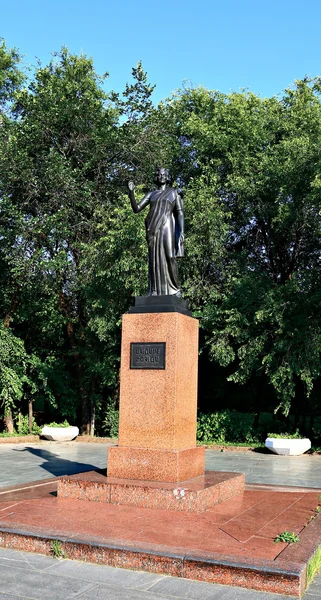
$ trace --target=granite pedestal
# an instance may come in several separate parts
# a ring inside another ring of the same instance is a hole
[[[192,317],[184,300],[175,297],[160,296],[137,299],[129,314],[123,314],[120,381],[120,408],[118,445],[108,448],[107,478],[102,479],[94,475],[86,474],[82,477],[65,478],[59,485],[59,496],[143,507],[159,507],[175,510],[201,511],[237,494],[244,490],[244,476],[240,474],[226,474],[213,477],[204,474],[204,448],[196,446],[198,351],[198,321]]]
[[[169,482],[177,482],[204,475],[204,449],[196,446],[197,380],[198,348],[198,320],[177,312],[146,312],[123,315],[122,331],[119,442],[117,447],[110,447],[108,454],[108,476],[130,479]],[[161,358],[152,351],[158,348],[158,344],[163,344],[164,352],[162,365],[151,361]],[[137,364],[131,364],[132,344],[138,353]]]

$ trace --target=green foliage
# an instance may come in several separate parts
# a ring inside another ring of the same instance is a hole
[[[52,540],[51,545],[50,543],[52,555],[56,558],[58,559],[61,558],[66,558],[67,556],[63,548],[63,545],[61,541],[57,540]]]
[[[319,181],[321,177],[321,123],[320,80],[305,79],[286,91],[281,98],[262,99],[250,93],[234,93],[227,95],[202,89],[184,90],[169,106],[175,115],[179,134],[190,155],[185,155],[185,166],[196,181],[215,181],[214,199],[224,215],[226,231],[222,239],[226,252],[217,253],[205,278],[205,305],[202,311],[202,325],[206,333],[212,360],[228,368],[226,372],[229,381],[242,385],[255,378],[266,378],[275,391],[281,411],[287,415],[300,382],[303,386],[306,397],[310,397],[315,382],[320,376],[320,347],[321,323],[318,309],[320,298],[319,254],[320,250],[321,200]]]
[[[38,426],[33,416],[32,421],[32,429],[30,433],[29,425],[29,420],[28,415],[24,415],[18,414],[18,416],[16,420],[16,429],[19,435],[27,435],[31,434],[36,435],[40,435],[41,433],[42,427]]]
[[[273,438],[292,439],[303,439],[305,436],[300,435],[299,430],[297,430],[293,433],[269,433],[268,432],[267,437]]]
[[[321,247],[321,79],[298,81],[280,96],[262,99],[249,92],[225,94],[200,88],[184,89],[155,108],[152,103],[153,88],[140,62],[132,71],[132,81],[126,85],[123,95],[103,91],[106,76],[97,75],[91,58],[74,55],[63,47],[46,66],[38,65],[27,81],[19,67],[20,55],[0,42],[0,299],[0,320],[5,326],[0,341],[0,400],[2,415],[26,410],[27,399],[34,398],[59,420],[81,421],[83,433],[92,430],[95,419],[99,428],[110,435],[117,432],[121,314],[127,311],[135,296],[147,292],[147,256],[144,215],[133,215],[125,190],[126,180],[134,178],[138,196],[152,187],[155,164],[163,164],[171,170],[177,186],[183,189],[186,224],[186,258],[180,262],[180,273],[184,295],[201,324],[201,352],[214,362],[224,384],[224,407],[230,400],[228,390],[238,390],[240,385],[253,386],[257,405],[248,410],[279,410],[286,415],[302,396],[313,414],[320,405],[318,389],[321,379],[321,284],[319,262]],[[249,443],[262,440],[263,428],[254,432],[254,415],[239,417],[229,410],[214,416],[200,415],[198,434],[203,441],[232,441]],[[268,388],[269,408],[260,408],[262,386]]]
[[[21,390],[21,395],[29,393],[61,418],[81,419],[84,432],[88,433],[95,416],[101,424],[106,399],[117,390],[120,340],[120,315],[127,310],[133,295],[142,292],[146,275],[144,225],[141,219],[135,220],[123,191],[125,182],[134,175],[138,183],[151,181],[160,150],[163,156],[165,135],[160,135],[163,123],[152,106],[150,98],[153,90],[140,63],[132,70],[133,82],[127,85],[122,97],[114,92],[108,95],[103,90],[104,78],[96,74],[91,58],[73,55],[63,48],[46,66],[38,66],[25,88],[11,87],[11,114],[0,130],[0,317],[28,342],[27,350],[30,360],[28,367],[29,389]],[[138,269],[133,267],[136,255]]]
[[[112,438],[118,438],[119,418],[119,410],[116,405],[116,403],[110,400],[105,410],[103,423],[102,426],[105,435]]]
[[[10,410],[14,409],[21,399],[23,394],[23,386],[27,379],[26,376],[28,358],[24,346],[23,341],[14,336],[11,330],[0,326],[0,407],[2,407],[4,416],[8,414]]]
[[[7,102],[11,101],[14,93],[21,85],[24,79],[24,74],[19,70],[19,65],[21,58],[17,50],[15,49],[8,49],[5,44],[4,40],[0,38],[0,106],[5,107]],[[1,112],[0,114],[0,125],[1,123]]]
[[[319,546],[313,555],[310,559],[307,565],[306,574],[306,585],[308,586],[316,573],[318,572],[321,565],[321,547]]]
[[[276,536],[274,540],[275,543],[281,542],[286,543],[298,543],[300,540],[299,536],[293,532],[284,531]]]
[[[254,420],[254,414],[250,413],[242,413],[235,411],[226,410],[209,414],[200,413],[197,422],[197,441],[207,443],[241,442],[250,444],[254,442],[256,443],[262,441],[259,432],[255,431],[253,426]]]
[[[50,427],[55,428],[53,427],[65,428],[70,427],[69,421],[65,420],[64,421],[60,423],[52,422],[46,425],[48,427]]]
[[[197,426],[197,441],[203,443],[212,443],[232,445],[248,444],[252,446],[264,445],[266,437],[284,438],[293,439],[300,439],[306,437],[300,434],[298,429],[289,433],[281,432],[284,428],[284,423],[275,419],[274,415],[262,414],[257,421],[255,413],[243,413],[238,411],[226,409],[212,413],[200,413],[198,417]],[[280,432],[274,433],[267,433],[271,425]]]

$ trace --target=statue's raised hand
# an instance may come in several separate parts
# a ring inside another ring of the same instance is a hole
[[[127,184],[127,186],[130,191],[134,191],[135,187],[135,185],[133,181],[129,181]]]

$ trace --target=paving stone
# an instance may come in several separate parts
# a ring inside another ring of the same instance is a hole
[[[27,552],[21,552],[5,548],[0,548],[0,566],[10,566],[19,568],[33,570],[31,569],[40,570],[44,570],[54,565],[57,563],[57,559],[53,558],[54,557],[40,555]]]
[[[247,452],[222,452],[214,450],[206,450],[206,468],[210,470],[243,472],[247,483],[282,485],[310,487],[320,488],[321,476],[321,456],[316,455],[290,456],[279,456],[271,454],[263,454]]]
[[[168,597],[183,598],[187,600],[277,600],[291,600],[290,596],[278,595],[235,587],[214,584],[180,578],[167,577],[152,586],[148,591],[160,593],[167,595]]]
[[[76,597],[82,600],[171,600],[174,598],[178,600],[185,598],[192,600],[270,600],[292,600],[292,597],[249,591],[238,588],[229,588],[223,589],[224,586],[216,586],[212,586],[212,595],[204,595],[204,591],[196,595],[182,595],[184,592],[179,590],[164,594],[159,592],[155,593],[151,591],[143,592],[130,589],[122,589],[111,586],[99,585],[95,588],[85,592]]]
[[[0,592],[0,600],[21,600],[21,596],[12,595],[12,594],[9,595],[5,593]],[[29,600],[26,596],[24,596],[24,600]],[[34,600],[33,598],[30,598],[30,600]]]
[[[23,576],[21,575],[22,571],[21,569],[5,566],[0,566],[0,592],[7,594],[15,594],[25,599],[30,598],[34,600],[61,600],[61,598],[74,598],[77,594],[88,592],[94,588],[95,584],[85,582],[70,578],[61,578],[43,571],[33,570],[23,570]]]
[[[64,443],[46,442],[35,444],[0,444],[0,460],[1,464],[0,483],[0,488],[27,482],[44,479],[65,474],[71,474],[91,470],[97,468],[106,468],[107,454],[107,444],[83,444],[75,442]]]
[[[170,596],[157,593],[152,593],[125,588],[120,588],[112,586],[99,585],[92,590],[83,593],[78,596],[79,600],[172,600],[173,596]],[[177,595],[175,598],[179,598]]]
[[[317,599],[321,597],[321,572],[318,573],[320,574],[316,576],[314,580],[309,587],[306,596],[306,600],[312,600],[312,597]]]
[[[139,589],[146,590],[165,577],[157,574],[122,569],[114,567],[99,565],[87,564],[82,562],[66,560],[57,562],[57,559],[54,564],[50,568],[50,574],[55,573],[59,576],[66,576],[89,582],[106,584]]]
[[[152,586],[148,591],[153,592],[162,593],[171,596],[188,599],[189,600],[210,600],[226,597],[223,595],[231,589],[224,586],[218,585],[203,582],[177,578],[171,578],[167,577]]]

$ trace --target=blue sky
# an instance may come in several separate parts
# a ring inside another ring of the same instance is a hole
[[[15,0],[14,4],[2,0],[0,6],[0,33],[9,47],[16,46],[24,54],[26,63],[35,64],[37,56],[44,64],[50,60],[50,53],[65,44],[73,53],[84,53],[93,57],[97,72],[110,72],[107,88],[122,91],[131,77],[131,68],[141,59],[150,81],[157,86],[154,95],[155,103],[167,97],[186,80],[194,84],[226,92],[247,88],[262,96],[270,96],[280,92],[295,80],[308,75],[315,76],[321,74],[321,0],[206,0],[165,0],[158,2],[151,0]]]

